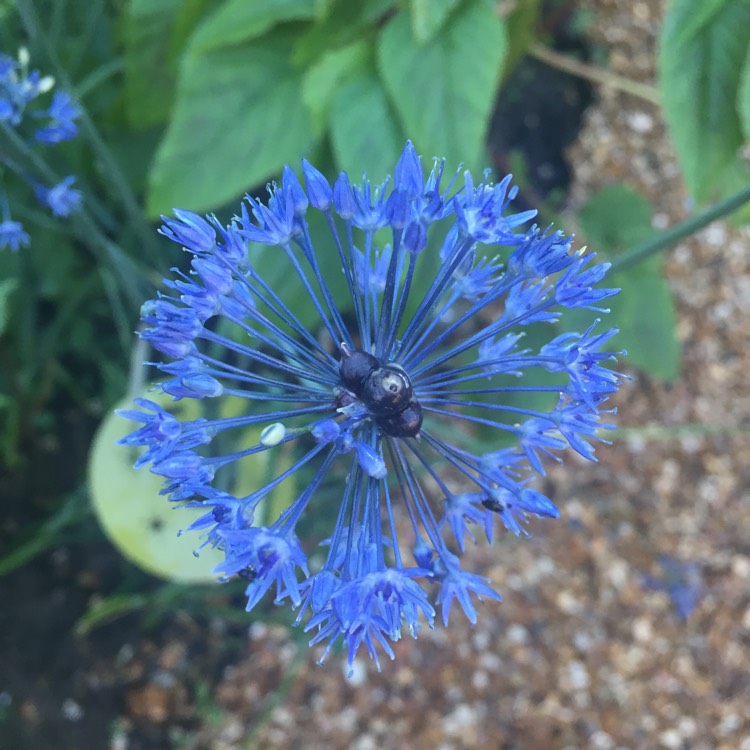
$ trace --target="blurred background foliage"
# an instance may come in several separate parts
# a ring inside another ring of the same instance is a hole
[[[137,364],[150,356],[134,345],[140,303],[154,295],[164,271],[180,262],[179,253],[155,233],[159,215],[176,207],[215,213],[228,222],[244,193],[264,194],[264,184],[305,156],[331,177],[346,169],[355,182],[363,170],[377,183],[385,177],[409,137],[429,168],[433,156],[446,156],[448,172],[460,163],[478,173],[490,164],[501,174],[513,170],[521,187],[520,205],[540,208],[540,225],[575,226],[579,239],[615,264],[611,285],[624,289],[610,306],[631,366],[663,381],[678,377],[680,357],[673,303],[657,251],[731,210],[737,222],[748,221],[749,171],[740,154],[750,139],[750,7],[745,0],[672,0],[661,36],[659,81],[652,87],[611,76],[599,53],[582,43],[587,18],[568,0],[159,0],[20,0],[0,1],[0,52],[13,56],[26,46],[33,64],[80,103],[79,137],[49,154],[22,153],[30,168],[51,177],[74,172],[84,196],[82,210],[63,221],[53,221],[34,210],[24,189],[5,181],[4,161],[13,145],[9,126],[0,128],[0,188],[32,239],[28,248],[0,250],[0,483],[5,519],[0,574],[14,569],[54,543],[91,540],[101,534],[90,513],[83,473],[95,426],[125,394],[139,394],[144,376]],[[626,184],[610,185],[573,216],[566,212],[567,169],[562,155],[598,85],[614,87],[662,106],[691,198],[688,221],[664,233],[653,229],[651,205]],[[273,256],[251,247],[251,258],[297,314],[305,314],[305,297],[275,271]],[[140,594],[99,607],[102,618],[143,605]],[[589,323],[575,318],[565,325],[576,328]]]

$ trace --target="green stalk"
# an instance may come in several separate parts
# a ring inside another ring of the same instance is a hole
[[[141,267],[113,241],[106,236],[86,210],[86,202],[84,198],[82,210],[73,213],[66,219],[75,231],[76,235],[91,251],[104,268],[110,268],[117,273],[120,290],[128,300],[132,310],[137,311],[144,298],[150,293],[150,285],[145,283],[148,278],[148,270]],[[38,154],[11,128],[4,123],[0,123],[0,131],[16,152],[18,152],[48,184],[55,184],[61,179]]]
[[[145,220],[143,211],[130,188],[117,162],[112,155],[80,100],[76,100],[81,112],[78,122],[81,131],[88,141],[95,156],[95,160],[101,165],[101,171],[114,187],[125,210],[128,221],[135,231],[147,257],[155,257],[155,234]],[[39,44],[55,70],[55,77],[65,89],[71,91],[75,90],[44,32],[32,0],[17,0],[16,6],[29,38]]]
[[[552,67],[609,88],[626,93],[657,105],[660,103],[659,91],[653,86],[646,85],[604,69],[582,62],[568,55],[559,53],[539,43],[531,44],[528,51],[531,56]]]
[[[612,272],[620,271],[638,263],[685,238],[693,234],[714,221],[733,212],[750,200],[750,186],[746,186],[733,194],[701,212],[647,240],[636,245],[612,260]]]

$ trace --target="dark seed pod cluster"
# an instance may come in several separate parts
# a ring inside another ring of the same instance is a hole
[[[419,434],[422,423],[422,409],[419,403],[413,396],[413,390],[409,376],[398,364],[392,363],[381,364],[372,354],[358,350],[354,351],[342,343],[339,370],[341,384],[359,399],[373,416],[375,422],[384,433],[392,437],[413,437]]]

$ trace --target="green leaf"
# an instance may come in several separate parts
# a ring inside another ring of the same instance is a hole
[[[349,26],[352,32],[357,33],[366,25],[377,23],[396,5],[396,0],[368,0],[364,2],[352,2],[352,0],[328,0],[325,5],[317,14],[318,20],[333,21],[340,27],[339,21]]]
[[[92,445],[88,471],[92,505],[104,532],[123,556],[144,570],[168,580],[188,582],[215,582],[214,568],[223,558],[222,552],[209,546],[202,548],[198,557],[192,553],[202,543],[198,534],[179,534],[205,513],[199,507],[177,507],[160,494],[162,482],[159,477],[147,470],[135,470],[133,464],[141,450],[118,445],[117,441],[140,425],[112,413],[101,424]],[[185,421],[207,416],[214,407],[217,411],[214,418],[232,418],[247,413],[247,400],[234,397],[206,403],[193,400],[175,401],[164,394],[155,394],[148,390],[142,395]],[[272,458],[271,451],[248,455],[234,466],[235,470],[226,487],[227,491],[241,497],[256,491],[270,480],[266,471]],[[271,506],[276,499],[281,507],[287,507],[296,495],[296,481],[289,477],[276,486],[260,508]],[[248,428],[235,438],[239,446],[257,445],[260,433],[259,428]],[[280,461],[273,476],[279,475],[291,466],[291,458],[288,454],[272,453]],[[130,409],[132,405],[128,398],[117,406]]]
[[[594,250],[605,252],[608,257],[641,242],[654,233],[651,223],[651,206],[647,199],[639,193],[624,185],[611,185],[602,189],[589,199],[579,212],[579,220],[587,242],[591,244]]]
[[[411,24],[414,37],[418,43],[423,44],[427,42],[441,29],[451,12],[460,4],[461,0],[410,0]]]
[[[83,280],[92,272],[91,267],[70,236],[61,234],[53,224],[34,227],[33,242],[34,252],[30,254],[30,263],[34,267],[38,286],[37,292],[40,296],[58,303],[67,298],[80,286]]]
[[[144,191],[151,162],[160,140],[161,135],[158,128],[151,128],[144,130],[135,130],[125,127],[116,129],[112,128],[107,129],[106,145],[119,166],[124,179],[135,195],[141,195]],[[120,227],[121,234],[117,236],[116,240],[119,245],[124,248],[130,247],[130,242],[139,243],[137,229],[130,224],[126,224]]]
[[[302,99],[310,112],[317,132],[322,132],[328,124],[331,102],[338,87],[345,81],[362,72],[366,67],[367,60],[371,57],[371,46],[362,40],[349,45],[326,53],[305,71],[302,81]]]
[[[194,30],[205,16],[216,8],[216,0],[182,0],[174,18],[170,46],[171,57],[176,60],[182,52],[190,38]]]
[[[525,2],[515,4],[506,19],[507,35],[509,42],[509,48],[504,64],[504,74],[506,78],[518,62],[528,51],[537,38],[537,29],[540,17],[540,0],[525,0]]]
[[[328,52],[351,44],[358,39],[369,41],[394,3],[394,0],[369,0],[365,3],[355,2],[351,0],[332,0],[325,12],[317,17],[315,23],[308,25],[307,30],[303,32],[294,47],[292,58],[294,64],[302,68],[307,68]]]
[[[297,20],[308,20],[315,17],[315,4],[314,0],[245,0],[226,0],[217,11],[204,21],[196,31],[191,43],[194,51],[207,51],[249,41],[263,35],[278,23]]]
[[[335,0],[315,0],[315,16],[317,20],[326,18],[335,2]]]
[[[380,34],[377,51],[379,70],[394,108],[400,119],[402,128],[414,142],[417,151],[428,157],[445,156],[451,166],[463,161],[467,168],[476,169],[482,166],[485,134],[494,101],[507,44],[504,26],[493,4],[482,0],[472,0],[453,15],[440,34],[424,45],[419,45],[412,36],[408,17],[402,13],[394,17]]]
[[[18,285],[18,280],[14,278],[5,278],[0,281],[0,336],[4,333],[7,327],[9,320],[9,303],[10,297]]]
[[[62,539],[69,538],[68,532],[81,527],[83,523],[91,514],[88,498],[83,491],[75,491],[67,496],[57,508],[52,516],[37,524],[26,525],[23,530],[14,537],[14,546],[0,557],[0,576],[4,576],[29,562],[40,554],[60,544]]]
[[[391,172],[404,145],[405,140],[388,102],[379,79],[372,73],[351,80],[336,93],[332,104],[331,137],[333,150],[339,167],[356,179],[364,170],[372,181],[378,182]]]
[[[296,162],[311,145],[314,138],[309,114],[301,100],[301,73],[290,66],[288,55],[294,35],[278,32],[250,44],[202,52],[189,49],[181,67],[174,115],[157,153],[151,173],[147,203],[148,215],[155,216],[174,207],[183,207],[198,211],[216,207],[264,181],[282,168],[285,162]]]
[[[655,378],[667,381],[675,380],[680,374],[681,347],[676,332],[676,312],[670,287],[661,272],[661,259],[651,258],[630,268],[607,276],[606,286],[620,289],[619,295],[606,299],[605,303],[610,312],[595,329],[601,332],[610,328],[617,328],[620,332],[608,342],[608,350],[625,350],[628,355],[620,358],[620,366],[614,369],[622,369],[623,363],[634,367]],[[564,312],[561,322],[565,330],[582,333],[598,318],[602,318],[601,314],[583,309],[571,309]]]
[[[738,91],[738,97],[737,104],[742,126],[744,138],[746,142],[750,141],[750,49],[749,47],[745,60],[740,79],[740,85]]]
[[[124,101],[129,124],[135,129],[145,129],[163,123],[169,116],[174,99],[178,62],[187,41],[194,28],[213,4],[215,0],[166,0],[156,3],[151,0],[130,0],[125,10],[123,28],[125,72]]]
[[[670,381],[679,375],[680,347],[676,334],[676,313],[670,288],[661,272],[661,258],[655,257],[628,269],[607,277],[606,286],[620,288],[620,293],[604,302],[612,311],[603,322],[605,326],[619,328],[620,332],[612,341],[612,348],[627,350],[629,363],[655,377]],[[624,250],[645,240],[655,232],[651,224],[652,208],[645,197],[624,185],[610,185],[597,192],[581,210],[578,217],[585,237],[595,250],[603,252],[608,257],[615,257]],[[586,310],[568,310],[563,317],[563,323],[568,330],[584,331],[598,315]]]
[[[703,202],[714,192],[727,168],[732,164],[743,141],[737,103],[740,77],[747,52],[747,43],[750,36],[750,4],[745,0],[673,0],[664,23],[659,54],[659,78],[665,116],[673,138],[688,189],[699,202]]]
[[[675,33],[679,38],[687,40],[700,33],[704,27],[711,24],[713,17],[727,5],[727,0],[690,0],[689,5],[689,11],[681,15],[679,27],[675,29]],[[673,4],[669,8],[669,12],[680,12],[673,5],[679,4],[673,0]],[[683,2],[683,10],[687,10],[688,3]],[[730,4],[735,0],[729,0]]]
[[[627,350],[627,360],[630,364],[659,379],[670,381],[679,377],[681,349],[676,332],[676,312],[670,287],[661,272],[661,259],[654,258],[608,277],[608,285],[621,288],[621,293],[607,301],[612,313],[607,319],[607,324],[619,328],[620,332],[613,340],[613,346]]]
[[[750,183],[750,166],[740,160],[736,160],[729,168],[726,173],[722,182],[721,190],[722,198],[727,197],[747,187]],[[732,226],[741,226],[750,224],[750,203],[745,203],[733,212],[727,219]]]
[[[127,593],[125,594],[116,594],[108,596],[103,599],[95,600],[89,607],[85,614],[80,617],[76,623],[74,629],[75,636],[84,637],[99,626],[146,607],[150,598],[147,594],[139,593]]]
[[[124,41],[125,105],[129,122],[133,128],[146,128],[162,122],[167,118],[171,107],[177,69],[169,51],[169,41],[176,12],[180,9],[181,0],[165,0],[155,3],[150,0],[131,0],[127,5],[123,30]]]

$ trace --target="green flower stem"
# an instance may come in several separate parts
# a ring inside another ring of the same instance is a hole
[[[146,387],[146,369],[143,364],[148,358],[151,351],[147,342],[137,336],[131,346],[128,375],[128,389],[127,396],[132,400],[142,395]],[[138,330],[139,333],[145,326],[141,324]]]
[[[53,320],[40,331],[40,335],[27,338],[33,342],[34,350],[34,355],[26,355],[25,360],[30,363],[31,379],[36,378],[39,371],[53,359],[56,351],[59,351],[60,342],[64,340],[66,333],[70,329],[70,325],[76,316],[82,314],[81,312],[96,292],[99,281],[95,275],[89,275],[79,282],[72,291],[58,307]],[[30,305],[26,312],[35,315],[37,305]]]
[[[89,142],[96,158],[101,167],[101,172],[113,186],[119,195],[130,224],[137,236],[146,257],[155,257],[155,235],[150,226],[145,220],[142,208],[137,201],[117,162],[112,155],[80,100],[76,99],[81,112],[78,122],[81,130]],[[69,91],[75,90],[44,32],[32,0],[18,0],[16,6],[30,39],[40,44],[55,70],[55,78]]]
[[[67,220],[74,229],[78,239],[88,247],[104,268],[110,268],[116,271],[120,291],[128,300],[131,311],[137,311],[142,302],[151,291],[150,285],[145,281],[148,277],[148,270],[141,267],[114,242],[108,238],[85,209],[86,202],[84,199],[82,210],[72,213]],[[23,141],[14,130],[4,123],[0,123],[0,132],[16,152],[22,155],[24,161],[30,164],[42,178],[50,184],[58,183],[61,179],[38,154]]]
[[[82,211],[70,217],[78,231],[79,237],[87,241],[88,245],[94,250],[102,262],[117,274],[119,290],[128,300],[131,311],[138,311],[143,301],[152,293],[151,286],[145,282],[145,274],[130,257],[126,255],[116,243],[110,240],[100,232],[97,226],[86,213]]]
[[[63,534],[69,530],[79,527],[93,513],[85,490],[81,487],[67,496],[58,510],[38,526],[25,528],[22,533],[22,540],[0,558],[0,576],[6,575],[53,546],[59,545],[64,541]]]
[[[703,211],[659,234],[643,242],[636,245],[612,260],[612,271],[620,271],[642,261],[660,251],[691,235],[716,220],[733,212],[750,200],[750,186],[746,186],[730,196],[720,201]]]
[[[132,306],[123,304],[120,293],[118,276],[113,270],[100,266],[99,275],[104,291],[108,299],[113,323],[123,352],[127,355],[132,348],[133,341],[132,324]]]
[[[73,628],[73,633],[79,637],[84,637],[94,630],[103,625],[140,610],[146,610],[152,602],[153,595],[149,593],[127,592],[129,593],[115,594],[94,601],[83,615],[78,619]]]
[[[658,105],[660,101],[658,91],[655,87],[639,83],[630,79],[611,72],[579,61],[567,55],[558,53],[541,44],[537,43],[531,46],[529,52],[531,56],[552,67],[593,82],[637,97]]]
[[[83,27],[77,35],[75,49],[68,51],[66,68],[72,76],[78,80],[78,74],[88,49],[91,45],[96,43],[95,36],[106,10],[106,0],[88,0],[86,17]],[[79,96],[84,97],[84,91],[79,85],[78,90]],[[113,63],[106,63],[103,68],[109,67]],[[91,74],[97,76],[100,69]],[[60,38],[58,34],[52,38]],[[57,3],[56,6],[63,5],[62,3]],[[114,64],[120,61],[114,59]]]
[[[98,68],[78,83],[77,92],[81,98],[85,98],[92,91],[98,87],[107,83],[109,79],[121,74],[124,68],[124,64],[121,58],[116,58]]]
[[[5,123],[0,123],[0,135],[3,139],[0,143],[2,155],[0,161],[9,170],[25,180],[31,176],[50,186],[60,181],[60,175],[52,169],[32,144],[19,137],[15,130]],[[92,190],[86,190],[85,208],[92,213],[94,219],[105,232],[114,232],[116,227],[115,219],[100,202],[97,195]],[[25,209],[26,213],[30,215],[34,224],[50,227],[59,226],[59,219],[40,222],[39,213]]]
[[[38,329],[37,321],[38,301],[38,287],[31,259],[26,252],[19,254],[19,268],[20,290],[22,290],[22,297],[23,313],[20,317],[17,330],[19,345],[23,362],[33,362],[36,356],[36,333]],[[22,390],[20,386],[16,397],[20,396]],[[23,399],[19,399],[17,403],[21,403]]]

